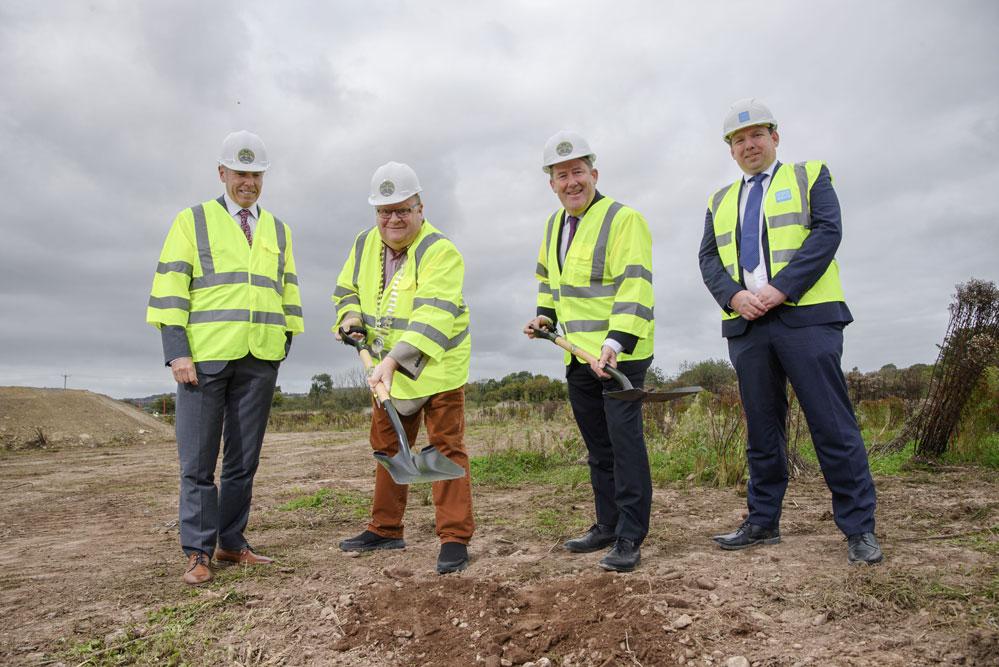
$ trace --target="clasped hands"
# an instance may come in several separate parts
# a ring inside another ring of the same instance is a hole
[[[787,300],[787,296],[782,292],[768,283],[756,294],[744,289],[736,293],[730,300],[730,307],[748,321],[757,319],[769,311],[783,303]]]
[[[399,365],[395,359],[387,356],[373,367],[368,374],[367,381],[372,392],[380,381],[385,387],[386,391],[390,391],[392,378]],[[359,342],[364,339],[364,335],[358,331],[348,332],[351,327],[364,327],[361,319],[354,317],[346,317],[335,334],[337,340],[343,340],[343,335],[348,335]]]

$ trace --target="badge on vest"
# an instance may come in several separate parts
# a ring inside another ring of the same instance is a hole
[[[785,189],[775,192],[775,198],[776,202],[783,202],[788,201],[792,199],[792,195],[790,189]]]

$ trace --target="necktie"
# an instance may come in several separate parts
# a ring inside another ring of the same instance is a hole
[[[238,213],[240,220],[240,226],[246,237],[248,243],[252,248],[252,233],[248,221],[250,213],[247,209],[241,209]]]
[[[566,244],[566,251],[567,253],[570,246],[577,228],[579,222],[579,218],[575,216],[568,216],[567,220],[569,224],[569,231]]]
[[[766,176],[765,172],[753,176],[750,180],[753,184],[749,193],[741,228],[740,265],[748,271],[753,272],[760,263],[760,242],[759,238],[760,230],[760,212],[763,195],[763,188],[762,183]]]

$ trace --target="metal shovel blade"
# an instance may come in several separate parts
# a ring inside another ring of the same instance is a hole
[[[398,414],[390,400],[382,400],[382,407],[386,410],[397,436],[399,447],[395,455],[390,456],[382,452],[374,452],[373,454],[377,462],[387,470],[395,483],[400,485],[462,478],[466,475],[464,469],[447,458],[431,445],[425,448],[418,454],[414,456],[411,450]]]

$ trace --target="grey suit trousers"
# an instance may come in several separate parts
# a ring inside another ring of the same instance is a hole
[[[237,551],[248,545],[243,533],[247,524],[252,494],[252,487],[276,383],[279,362],[265,361],[248,355],[240,359],[227,362],[205,362],[197,364],[198,385],[178,384],[176,407],[176,433],[180,466],[180,491],[179,514],[181,545],[187,555],[199,550],[211,556],[216,546]],[[222,437],[224,441],[222,468],[218,487],[213,480]]]

